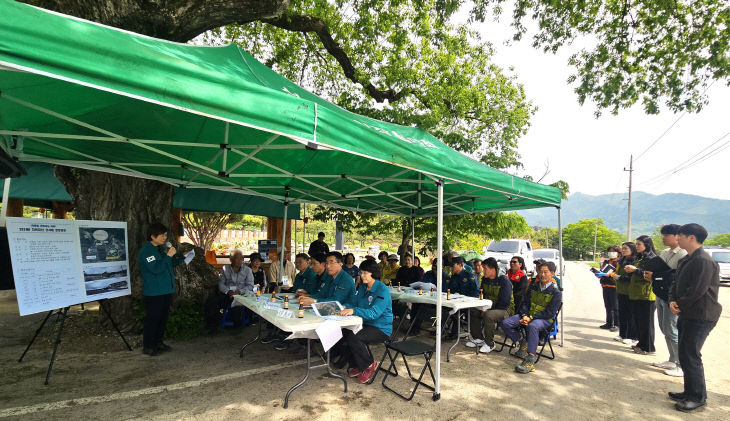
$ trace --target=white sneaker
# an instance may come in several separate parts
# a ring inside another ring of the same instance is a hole
[[[672,369],[664,370],[664,374],[675,377],[683,377],[683,371],[680,366],[676,366]]]
[[[656,362],[652,363],[653,366],[659,368],[667,370],[670,370],[676,368],[676,364],[670,361],[667,361],[663,362]]]
[[[472,341],[467,341],[465,345],[470,348],[475,348],[484,344],[485,344],[484,340],[479,339],[475,339]]]
[[[485,343],[484,343],[479,350],[480,353],[482,353],[486,354],[492,351],[493,349],[494,348],[490,347]]]
[[[629,345],[633,345],[634,343],[635,342],[631,339],[630,339],[627,338],[622,340],[623,343]]]
[[[612,339],[619,342],[621,342],[623,341],[623,338],[620,336],[617,336]]]

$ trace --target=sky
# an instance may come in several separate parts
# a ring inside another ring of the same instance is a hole
[[[665,108],[657,115],[646,115],[640,106],[622,110],[615,117],[605,110],[600,118],[594,117],[595,105],[587,100],[583,106],[579,105],[577,97],[567,79],[573,72],[568,65],[568,57],[579,49],[569,47],[555,55],[531,48],[529,36],[520,42],[505,47],[504,43],[513,33],[506,21],[510,14],[505,14],[501,23],[487,22],[472,26],[484,39],[493,43],[495,50],[493,62],[507,70],[511,66],[518,81],[524,85],[527,98],[539,108],[532,118],[529,132],[520,140],[519,149],[524,167],[519,171],[520,175],[531,175],[536,180],[545,173],[545,164],[549,162],[549,174],[541,181],[548,184],[561,179],[569,183],[571,193],[579,192],[592,195],[615,193],[625,196],[628,189],[628,167],[631,154],[637,156],[666,131],[665,135],[644,155],[634,162],[633,190],[655,194],[672,193],[686,193],[715,198],[730,200],[730,171],[726,164],[730,158],[730,142],[723,150],[684,170],[667,177],[656,178],[694,155],[726,134],[714,147],[721,146],[730,140],[730,88],[719,80],[706,91],[710,101],[699,114],[686,114],[677,121],[680,116]]]

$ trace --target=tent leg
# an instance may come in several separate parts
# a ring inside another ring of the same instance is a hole
[[[558,230],[559,256],[560,274],[561,272],[559,289],[563,291],[562,280],[565,276],[564,270],[563,253],[563,243],[562,226],[561,211],[561,207],[558,207]],[[564,345],[564,329],[563,316],[565,308],[565,304],[563,301],[563,309],[560,313],[560,346],[563,347]]]
[[[3,191],[2,200],[2,207],[0,210],[0,226],[5,226],[7,212],[7,208],[9,200],[9,194],[10,188],[11,178],[7,177],[5,180]]]
[[[283,274],[285,254],[286,246],[285,248],[286,232],[287,217],[288,207],[288,202],[284,202],[284,210],[282,230],[282,237],[280,251],[281,249],[281,255],[279,256],[280,266],[279,275],[280,279],[275,281],[278,283],[283,281]],[[287,280],[291,284],[294,280]]]
[[[436,374],[434,388],[433,401],[440,399],[440,380],[441,358],[441,329],[442,325],[441,314],[442,297],[443,273],[443,184],[443,180],[438,180],[437,184],[438,190],[438,208],[437,239],[437,257],[438,261],[437,268],[437,291],[436,316],[436,342],[435,353],[436,351],[435,368]]]
[[[411,220],[412,235],[411,240],[411,246],[413,251],[412,254],[414,265],[415,263],[415,257],[416,253],[415,248],[415,227],[414,223],[415,221],[413,216],[412,215]]]

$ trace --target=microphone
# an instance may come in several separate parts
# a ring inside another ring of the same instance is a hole
[[[167,241],[165,245],[168,250],[171,248],[172,248],[172,246],[171,242]]]

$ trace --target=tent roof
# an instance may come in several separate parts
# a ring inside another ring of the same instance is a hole
[[[173,203],[173,207],[189,211],[224,212],[255,215],[279,218],[283,218],[283,208],[282,203],[269,199],[242,194],[232,195],[222,191],[207,189],[185,189],[175,188]],[[69,202],[73,200],[61,182],[54,176],[52,166],[46,163],[34,162],[26,162],[21,165],[27,171],[27,175],[13,178],[10,187],[9,198],[25,199],[27,205],[43,207],[52,207],[51,201]],[[291,205],[286,218],[291,219],[300,219],[300,212],[299,205]],[[0,191],[4,186],[5,180],[0,180]]]
[[[5,135],[3,148],[23,161],[42,161],[156,179],[187,189],[206,188],[257,195],[292,203],[310,202],[361,211],[420,216],[435,216],[437,204],[435,180],[445,181],[444,214],[520,209],[560,205],[560,190],[499,172],[457,152],[423,130],[386,123],[350,113],[310,93],[272,71],[237,46],[203,47],[158,40],[6,0],[0,0],[0,65],[6,69],[0,71],[0,135]]]

